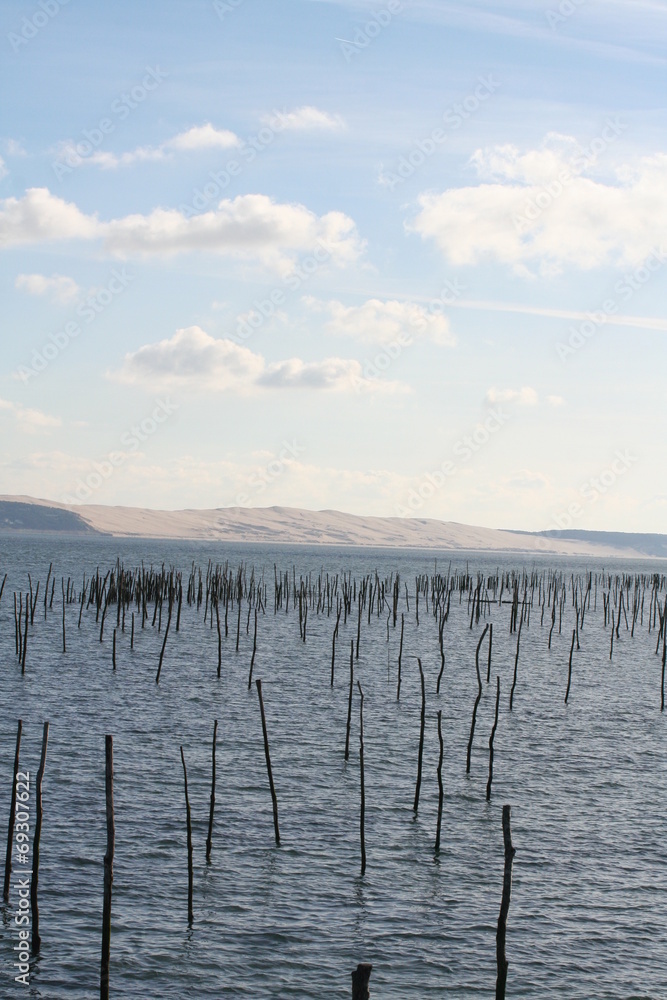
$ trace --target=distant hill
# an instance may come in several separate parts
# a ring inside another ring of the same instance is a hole
[[[667,535],[655,533],[632,533],[601,531],[575,530],[557,530],[552,530],[535,533],[543,537],[589,542],[617,548],[631,548],[647,556],[663,558],[667,558]]]
[[[79,514],[65,508],[46,506],[39,504],[27,502],[0,500],[0,531],[61,532],[91,535],[101,534],[83,519]]]

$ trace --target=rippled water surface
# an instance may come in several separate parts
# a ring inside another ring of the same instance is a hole
[[[98,995],[105,845],[104,735],[114,734],[116,834],[111,943],[111,996],[131,1000],[196,997],[333,998],[350,996],[350,972],[361,961],[372,962],[371,995],[380,999],[495,996],[495,935],[503,877],[502,804],[511,803],[515,864],[508,930],[508,997],[667,999],[667,720],[660,710],[661,659],[647,627],[649,592],[632,640],[623,622],[611,662],[600,589],[586,616],[574,660],[569,704],[564,704],[574,614],[570,596],[548,651],[549,613],[541,627],[537,602],[523,627],[513,711],[509,707],[517,638],[509,633],[510,604],[497,605],[471,630],[467,595],[453,597],[444,635],[446,662],[440,694],[435,693],[440,660],[436,622],[421,598],[419,626],[415,620],[415,574],[435,572],[434,554],[271,548],[159,542],[0,538],[0,577],[9,574],[0,604],[0,829],[7,830],[17,719],[23,719],[22,766],[36,776],[44,720],[51,722],[44,783],[40,878],[41,955],[32,963],[30,988],[14,983],[16,878],[0,929],[2,996],[87,998]],[[244,602],[238,654],[234,613],[223,641],[221,678],[217,679],[218,633],[184,602],[180,631],[169,634],[160,684],[154,681],[164,633],[137,619],[134,651],[130,651],[129,620],[118,636],[116,672],[110,657],[116,606],[110,609],[102,644],[94,611],[67,606],[67,653],[62,652],[60,580],[111,569],[119,556],[126,567],[174,565],[188,575],[192,561],[252,565],[268,586],[267,615],[260,614],[255,677],[261,677],[280,816],[281,847],[275,846],[257,691],[247,685],[252,643]],[[399,624],[364,613],[356,675],[364,690],[367,871],[360,877],[359,818],[359,696],[354,696],[350,760],[343,760],[348,699],[350,640],[356,640],[357,610],[339,630],[334,687],[329,686],[334,618],[309,608],[306,643],[300,639],[298,611],[273,611],[274,564],[297,575],[401,573]],[[27,573],[42,581],[23,677],[15,653],[13,595],[27,589]],[[494,623],[491,680],[480,701],[469,778],[465,774],[466,750],[476,689],[475,649],[486,620]],[[187,923],[187,857],[181,743],[188,767],[194,843],[194,925]],[[211,865],[205,863],[213,722],[218,719],[217,796]],[[437,808],[437,710],[442,710],[445,794],[440,855],[433,855]],[[423,778],[418,814],[413,813],[421,708],[418,655],[425,669],[427,702]],[[502,685],[491,803],[485,799],[496,674]],[[520,569],[520,557],[470,556],[470,574]],[[526,564],[527,570],[554,567],[567,576],[602,566],[554,560]],[[50,561],[58,579],[52,608],[45,619],[41,596]],[[605,566],[611,574],[664,572],[664,563]],[[405,614],[401,698],[396,699],[400,612]],[[436,570],[446,575],[450,556],[440,553]],[[455,554],[451,568],[465,571],[466,555]]]

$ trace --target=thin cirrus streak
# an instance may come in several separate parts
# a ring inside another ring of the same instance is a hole
[[[459,300],[451,303],[451,307],[476,310],[517,313],[540,316],[557,319],[580,320],[586,320],[594,310],[584,311],[564,310],[551,308],[528,306],[512,303],[472,300]],[[616,315],[605,315],[603,325],[614,325],[626,327],[636,327],[653,330],[667,331],[667,319],[647,317]]]

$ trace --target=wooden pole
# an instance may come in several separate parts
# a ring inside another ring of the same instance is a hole
[[[422,774],[423,754],[423,750],[425,726],[426,703],[425,692],[425,683],[423,670],[420,658],[417,658],[419,668],[421,684],[421,708],[420,737],[418,757],[418,767],[413,810],[416,814],[418,808]]]
[[[348,709],[346,731],[345,751],[344,758],[346,762],[349,758],[350,733],[351,725],[352,697],[353,693],[354,675],[354,664],[353,655],[354,645],[351,640],[350,665],[350,677],[348,703]]]
[[[494,723],[491,732],[489,742],[489,772],[486,791],[486,800],[490,802],[491,794],[491,788],[493,776],[494,744],[494,739],[498,723],[500,694],[500,677],[497,675],[497,690]]]
[[[106,853],[104,857],[104,888],[100,994],[101,1000],[109,1000],[109,979],[112,889],[113,879],[113,864],[115,845],[115,826],[113,796],[113,738],[110,734],[105,736],[105,781],[106,803],[107,843]]]
[[[156,683],[160,683],[159,682],[163,661],[163,659],[170,627],[172,612],[172,603],[170,599],[168,610],[168,617],[162,646],[159,659],[158,670],[156,676]]]
[[[254,664],[256,655],[257,641],[257,634],[258,616],[257,609],[255,609],[254,616],[254,629],[253,648],[249,673],[248,684],[248,690],[251,689]]]
[[[523,612],[519,625],[517,636],[517,642],[515,658],[513,681],[510,692],[509,709],[512,712],[514,691],[516,686],[517,680],[518,665],[520,644],[521,633],[523,621]]]
[[[215,600],[216,622],[217,629],[218,649],[217,678],[220,678],[221,674],[221,654],[222,650],[220,621],[219,614],[219,604],[217,596]]]
[[[493,629],[493,625],[494,624],[490,623],[489,628],[489,646],[488,650],[487,673],[487,684],[490,680],[491,665],[492,659],[492,647]]]
[[[576,628],[573,632],[571,647],[569,657],[568,677],[567,686],[564,702],[567,706],[571,685],[572,663],[575,640],[576,640]]]
[[[478,685],[478,693],[474,705],[471,723],[471,727],[467,751],[466,770],[466,774],[470,774],[471,760],[471,754],[475,728],[478,706],[481,699],[483,690],[479,665],[479,652],[484,638],[489,627],[488,623],[484,629],[478,643],[476,651],[476,670]]]
[[[278,806],[271,765],[268,737],[261,685],[262,681],[258,678],[255,682],[257,688],[259,700],[264,742],[264,748],[273,809],[274,831],[275,835],[276,845],[280,846],[280,840],[278,816]]]
[[[439,793],[435,849],[435,854],[439,853],[440,848],[441,828],[442,819],[444,794],[442,776],[442,768],[444,752],[444,747],[441,724],[442,716],[441,709],[437,713],[439,748],[439,757],[437,773]]]
[[[352,1000],[369,1000],[370,995],[369,990],[369,980],[373,966],[370,964],[360,963],[355,971],[352,972]]]
[[[364,761],[363,709],[364,697],[359,680],[357,684],[360,696],[360,730],[359,734],[360,744],[360,834],[361,856],[361,875],[365,875],[366,865],[365,826],[365,786]]]
[[[26,673],[25,672],[27,649],[28,621],[29,623],[29,608],[26,594],[26,604],[25,627],[23,642],[21,668],[22,666],[22,674]]]
[[[187,836],[188,868],[188,922],[191,926],[193,922],[193,856],[192,837],[191,814],[188,792],[187,773],[184,755],[183,747],[181,744],[180,751],[184,776],[184,783],[186,810]]]
[[[3,895],[3,899],[5,903],[9,903],[9,896],[12,862],[12,857],[16,807],[17,777],[19,766],[20,746],[22,731],[22,720],[18,720],[12,787],[7,843]]]
[[[41,756],[36,779],[36,804],[35,825],[33,843],[33,853],[32,876],[30,890],[32,930],[32,953],[36,955],[40,952],[41,941],[39,929],[38,893],[39,859],[40,841],[43,815],[42,802],[42,786],[48,742],[49,722],[44,722]]]
[[[208,832],[206,844],[206,862],[210,863],[212,844],[212,839],[215,799],[216,771],[216,744],[218,725],[217,718],[214,722],[214,726],[212,746],[212,775],[209,819]]]
[[[513,859],[516,852],[512,844],[511,837],[510,817],[511,809],[509,805],[503,805],[502,822],[504,845],[504,871],[503,888],[500,912],[498,922],[496,947],[497,961],[496,1000],[505,1000],[505,995],[508,966],[506,955],[506,934],[511,892]]]
[[[403,643],[404,625],[404,615],[401,613],[401,629],[399,649],[398,662],[397,691],[396,697],[397,701],[400,699],[401,677],[401,667]]]
[[[66,653],[66,642],[65,619],[65,595],[64,578],[65,577],[61,578],[62,600],[62,626],[63,648],[63,653]]]

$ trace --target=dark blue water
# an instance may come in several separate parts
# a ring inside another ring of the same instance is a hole
[[[440,662],[436,624],[421,599],[419,626],[414,615],[415,573],[434,573],[436,554],[248,547],[158,542],[4,538],[0,543],[0,575],[9,574],[0,606],[0,830],[6,831],[17,720],[23,719],[22,766],[37,774],[43,721],[50,720],[40,870],[41,955],[32,963],[29,988],[14,982],[16,886],[0,927],[1,996],[89,998],[98,994],[105,844],[104,735],[114,734],[116,845],[112,912],[111,995],[119,998],[254,997],[350,997],[350,972],[361,961],[372,961],[371,995],[380,998],[495,996],[495,935],[503,877],[502,805],[510,802],[516,855],[508,932],[508,997],[667,999],[667,721],[660,711],[661,665],[646,618],[631,640],[623,622],[611,662],[599,591],[596,612],[588,611],[575,656],[569,705],[564,702],[574,612],[571,604],[548,652],[549,619],[536,608],[523,628],[513,711],[508,708],[517,639],[509,634],[510,605],[493,606],[493,675],[479,706],[470,777],[464,769],[471,714],[476,694],[475,648],[485,621],[469,629],[468,599],[453,599],[445,634],[446,665],[440,696],[435,691]],[[217,678],[217,634],[194,608],[184,606],[180,632],[170,631],[159,687],[154,680],[164,629],[136,627],[134,652],[130,651],[129,616],[118,640],[116,672],[112,670],[111,639],[116,607],[109,611],[102,644],[93,609],[84,612],[80,631],[76,603],[67,607],[67,654],[62,653],[60,579],[111,569],[118,555],[127,567],[168,564],[189,571],[191,561],[252,565],[268,584],[267,614],[260,615],[255,676],[262,679],[280,821],[281,847],[275,846],[257,691],[246,689],[253,637],[243,613],[239,653],[235,653],[236,615],[223,642],[221,679]],[[364,617],[356,674],[364,690],[367,872],[360,878],[359,819],[359,697],[354,695],[350,761],[343,761],[348,694],[350,640],[356,638],[356,611],[340,631],[334,688],[329,685],[333,618],[309,610],[306,644],[299,637],[298,612],[273,614],[273,564],[300,574],[399,572],[411,595],[408,615],[402,583],[398,628],[387,631],[387,615]],[[45,622],[41,595],[28,641],[26,674],[22,677],[14,646],[13,594],[27,589],[27,574],[44,582],[50,561],[57,576],[56,597]],[[181,743],[188,767],[194,838],[194,925],[188,928],[186,835]],[[441,853],[433,856],[437,806],[437,710],[443,716],[445,793]],[[423,778],[418,814],[413,813],[421,703],[417,655],[426,675],[427,710]],[[218,721],[217,798],[211,865],[205,863],[213,721]],[[501,699],[491,803],[485,798],[496,676],[500,675]],[[469,555],[470,571],[521,568],[520,559]],[[554,559],[530,564],[577,573],[600,566]],[[401,610],[406,616],[400,702],[395,699]],[[623,564],[610,572],[653,572],[657,564]],[[437,570],[446,573],[450,555],[438,554]],[[466,555],[456,554],[451,567],[465,570]]]

